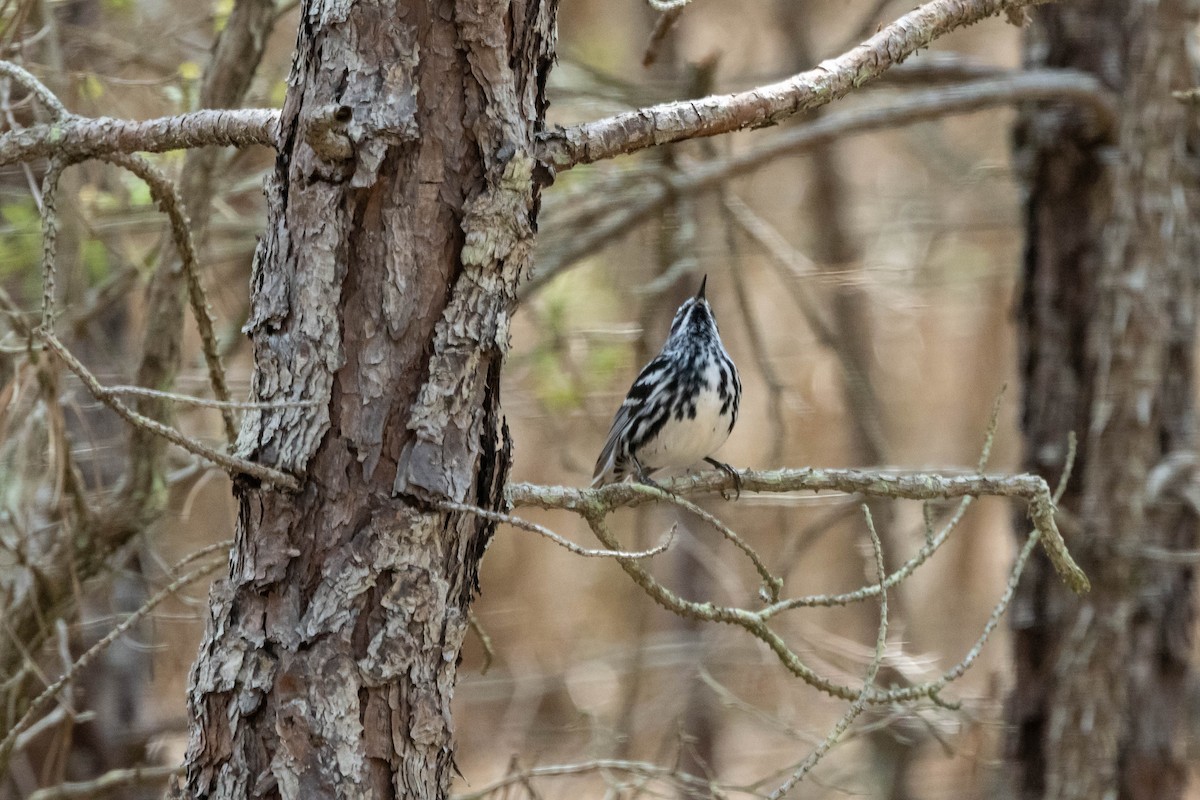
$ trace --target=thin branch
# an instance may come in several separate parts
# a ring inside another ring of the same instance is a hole
[[[56,301],[56,273],[58,224],[57,201],[57,191],[62,173],[70,162],[64,158],[55,157],[50,160],[49,167],[43,178],[41,228],[42,226],[42,279],[43,285],[41,319],[42,330],[49,331],[53,329]]]
[[[56,156],[75,161],[115,153],[158,152],[207,146],[237,146],[258,145],[275,148],[279,111],[272,109],[243,109],[239,110],[207,110],[142,121],[134,121],[109,118],[87,118],[71,117],[59,122],[38,125],[0,135],[0,166],[42,157]]]
[[[160,399],[179,403],[185,405],[224,409],[245,410],[274,408],[311,407],[319,405],[320,401],[314,400],[284,401],[243,401],[219,400],[151,389],[139,386],[116,385],[105,387],[105,391],[112,396],[133,396]]]
[[[30,72],[19,65],[9,61],[0,61],[0,74],[16,82],[33,94],[54,119],[59,119],[72,116],[56,95]]]
[[[937,682],[944,686],[962,676],[979,655],[1007,609],[1015,595],[1016,588],[1029,557],[1038,544],[1039,532],[1035,529],[1029,536],[1018,555],[1007,581],[1005,591],[990,614],[982,632],[968,652],[960,662],[945,673]]]
[[[885,653],[888,627],[888,607],[885,581],[887,573],[885,568],[881,542],[868,505],[862,506],[875,558],[880,602],[880,617],[875,648],[864,678],[863,688],[857,700],[853,702],[824,740],[818,745],[787,780],[769,795],[770,800],[781,798],[796,784],[802,780],[831,748],[838,742],[849,726],[867,707],[876,678]]]
[[[764,144],[722,160],[703,163],[673,174],[653,173],[614,197],[608,212],[589,225],[559,251],[540,256],[534,276],[522,286],[522,296],[528,296],[578,260],[594,252],[598,246],[633,230],[669,201],[672,196],[714,191],[733,178],[751,173],[786,156],[792,156],[849,136],[984,110],[993,107],[1031,101],[1071,101],[1092,110],[1099,132],[1111,131],[1115,114],[1113,97],[1092,74],[1063,70],[1039,70],[1018,73],[920,91],[904,92],[867,107],[843,109],[785,131]]]
[[[480,642],[483,653],[483,661],[480,668],[480,675],[486,675],[494,661],[495,655],[495,651],[493,642],[490,636],[483,627],[474,611],[469,609],[468,614],[468,623],[469,627],[476,635]]]
[[[637,562],[630,559],[617,559],[617,563],[636,584],[654,601],[671,612],[687,618],[734,625],[742,628],[769,647],[784,666],[794,675],[815,688],[837,698],[854,701],[860,693],[852,688],[825,679],[805,664],[774,630],[757,613],[736,607],[722,606],[709,602],[695,602],[681,598],[658,581]],[[617,542],[604,521],[605,510],[598,506],[588,506],[580,510],[596,537],[609,548],[615,548]]]
[[[134,411],[111,394],[95,377],[52,333],[42,332],[41,340],[75,373],[94,396],[131,424],[151,432],[190,452],[224,468],[233,474],[244,474],[289,490],[296,490],[300,483],[290,474],[253,462],[216,451],[168,426]]]
[[[77,658],[59,679],[47,686],[29,705],[23,714],[0,742],[0,759],[6,759],[11,752],[18,736],[32,723],[34,719],[54,698],[57,694],[94,661],[96,657],[167,598],[175,594],[184,586],[214,571],[226,562],[217,561],[192,570],[178,577],[150,598],[145,603]],[[185,564],[221,549],[228,549],[232,542],[224,541],[209,546],[187,557],[181,564]]]
[[[706,790],[714,788],[712,781],[651,763],[612,759],[597,759],[583,763],[545,766],[513,772],[496,781],[470,793],[455,796],[454,800],[481,800],[503,788],[525,782],[531,778],[581,775],[604,771],[622,772],[672,782],[684,787]]]
[[[950,31],[1001,13],[1007,13],[1040,3],[1045,0],[932,0],[882,29],[879,33],[846,53],[781,82],[730,95],[712,96],[692,101],[667,103],[628,112],[604,119],[542,134],[537,154],[540,161],[561,170],[676,141],[774,125],[798,112],[827,104],[883,74],[889,68]]]
[[[667,535],[659,545],[644,551],[625,551],[616,546],[609,550],[584,548],[545,527],[511,515],[492,511],[476,506],[443,499],[436,501],[435,505],[444,510],[471,514],[493,522],[502,523],[543,536],[577,555],[593,558],[643,559],[664,553],[673,542],[677,527],[672,525]]]
[[[732,529],[714,515],[688,500],[682,497],[663,492],[661,499],[673,505],[691,512],[707,523],[746,555],[762,580],[764,597],[773,602],[777,601],[783,586],[783,580],[773,575],[767,567],[759,554]]]
[[[167,782],[172,776],[182,772],[182,766],[146,766],[111,770],[91,780],[65,783],[40,789],[29,795],[27,800],[81,800],[102,797],[123,790],[128,790]]]
[[[664,42],[680,18],[686,5],[686,1],[665,9],[656,9],[662,12],[655,23],[645,48],[642,60],[642,66],[647,69],[656,62]]]
[[[229,392],[214,331],[214,321],[199,274],[199,265],[192,233],[177,186],[166,175],[140,156],[129,154],[110,154],[102,157],[107,161],[127,170],[145,182],[159,208],[168,218],[172,235],[186,280],[188,296],[199,333],[211,387],[218,401],[229,402]],[[231,444],[237,440],[237,427],[231,409],[220,405],[227,441]]]

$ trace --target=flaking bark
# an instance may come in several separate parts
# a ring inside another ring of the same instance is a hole
[[[321,400],[319,409],[272,409],[248,413],[239,441],[240,453],[304,477],[295,495],[244,482],[237,489],[240,511],[229,580],[214,588],[212,619],[193,677],[189,706],[195,717],[184,794],[191,797],[443,797],[452,771],[451,696],[478,563],[494,525],[471,515],[434,510],[429,501],[443,497],[497,509],[510,460],[499,412],[499,377],[518,278],[528,267],[537,199],[530,145],[544,115],[542,88],[552,58],[555,2],[359,0],[351,4],[330,0],[306,5],[280,130],[281,154],[268,188],[269,225],[256,258],[248,332],[254,343],[256,400]]]

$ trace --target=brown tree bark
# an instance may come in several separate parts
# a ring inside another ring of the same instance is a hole
[[[443,797],[453,768],[450,698],[479,561],[493,528],[476,518],[437,509],[441,497],[497,509],[510,460],[498,404],[499,377],[518,278],[528,266],[539,187],[530,150],[544,113],[543,88],[554,50],[555,0],[358,0],[352,4],[313,0],[305,5],[281,128],[281,153],[268,188],[268,226],[256,257],[248,331],[254,343],[256,399],[313,402],[249,414],[239,440],[240,453],[303,477],[297,493],[243,482],[236,489],[240,513],[229,579],[214,588],[211,623],[194,672],[189,705],[194,718],[186,765],[186,797]]]
[[[1025,281],[1019,308],[1027,466],[1055,480],[1063,468],[1068,431],[1078,432],[1080,443],[1073,479],[1060,503],[1069,545],[1092,580],[1093,592],[1078,599],[1060,586],[1043,558],[1030,567],[1013,610],[1017,680],[1009,711],[1014,730],[1010,743],[1017,793],[1024,798],[1180,798],[1186,782],[1182,728],[1193,624],[1193,566],[1162,556],[1162,550],[1190,549],[1196,545],[1196,516],[1182,489],[1195,478],[1194,367],[1198,167],[1195,113],[1170,95],[1197,82],[1185,48],[1200,15],[1196,0],[1090,0],[1039,9],[1028,35],[1025,60],[1032,66],[1072,67],[1093,72],[1119,96],[1117,127],[1106,132],[1084,113],[1052,104],[1024,108],[1016,129],[1016,157],[1028,185]]]

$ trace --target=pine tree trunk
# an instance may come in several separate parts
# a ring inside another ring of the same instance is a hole
[[[1101,121],[1057,104],[1025,108],[1018,121],[1016,155],[1028,187],[1025,281],[1019,309],[1027,467],[1056,481],[1065,459],[1069,430],[1080,436],[1075,473],[1061,504],[1068,544],[1092,580],[1093,592],[1078,599],[1067,593],[1043,559],[1020,586],[1013,612],[1017,682],[1009,706],[1017,794],[1024,798],[1180,798],[1186,781],[1182,731],[1194,612],[1192,566],[1163,558],[1162,550],[1187,550],[1196,546],[1196,516],[1184,489],[1196,480],[1193,388],[1198,241],[1195,112],[1170,95],[1197,82],[1185,48],[1200,11],[1196,0],[1083,0],[1036,10],[1025,48],[1030,66],[1071,67],[1095,73],[1118,97],[1115,122],[1108,131]]]
[[[499,411],[499,376],[518,279],[529,266],[539,188],[530,151],[544,114],[543,86],[553,56],[556,0],[500,3],[489,0],[310,0],[305,4],[281,127],[281,152],[268,187],[268,224],[256,257],[248,331],[255,349],[255,399],[292,405],[248,414],[239,439],[240,453],[302,477],[298,492],[243,482],[235,488],[240,510],[229,578],[214,589],[210,625],[193,672],[189,703],[193,719],[184,795],[199,798],[443,798],[453,770],[451,698],[479,561],[493,529],[474,517],[438,510],[441,497],[496,509],[511,458]]]

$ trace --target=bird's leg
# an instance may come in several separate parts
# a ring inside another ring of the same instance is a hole
[[[704,461],[720,470],[730,476],[733,480],[736,493],[734,500],[740,499],[742,484],[742,479],[740,473],[730,465],[710,457],[705,457]],[[723,490],[721,495],[728,500],[728,497]]]
[[[630,458],[633,463],[635,470],[635,476],[640,483],[650,486],[668,494],[674,494],[668,490],[650,477],[649,473],[635,456],[630,455]]]

